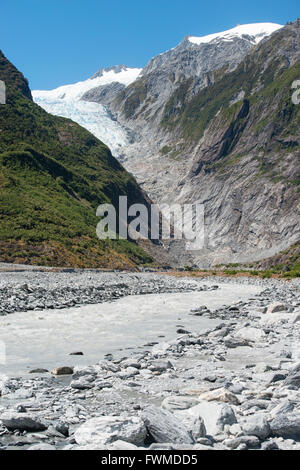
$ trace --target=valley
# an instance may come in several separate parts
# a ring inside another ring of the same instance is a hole
[[[59,451],[101,451],[191,451],[300,450],[300,189],[300,106],[292,97],[300,78],[300,18],[290,23],[243,23],[221,32],[186,36],[175,46],[151,58],[143,68],[118,65],[101,68],[85,80],[49,89],[33,89],[23,74],[0,49],[0,83],[5,83],[5,99],[0,106],[0,451],[28,450]],[[74,27],[69,52],[76,65],[88,63],[89,54],[103,55],[115,42],[113,36],[80,55],[76,35],[83,41],[83,33]],[[111,211],[115,216],[109,237],[101,237],[99,227]],[[105,30],[106,22],[101,10],[101,20],[92,35]],[[171,205],[184,217],[166,216]],[[203,208],[184,216],[183,208]],[[196,250],[186,234],[195,233]],[[144,228],[144,238],[135,238]],[[92,9],[87,24],[92,23]],[[120,41],[116,43],[119,58]]]

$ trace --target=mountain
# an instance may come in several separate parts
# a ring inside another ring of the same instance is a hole
[[[100,241],[96,235],[96,227],[99,219],[96,215],[96,207],[102,203],[112,203],[118,208],[118,195],[127,195],[129,204],[138,202],[148,205],[150,201],[141,190],[132,176],[126,172],[107,147],[92,134],[69,119],[52,116],[32,101],[31,91],[25,78],[0,51],[0,79],[5,81],[7,93],[7,105],[0,105],[0,240],[0,261],[56,266],[125,268],[133,268],[138,264],[152,261],[151,257],[135,244],[126,240]],[[76,87],[66,87],[63,92],[67,95],[76,95]],[[108,77],[109,72],[103,72],[104,80]],[[92,81],[99,84],[100,77]]]
[[[110,147],[115,156],[121,157],[120,148],[130,143],[130,137],[127,131],[115,120],[113,120],[110,114],[102,104],[93,103],[89,103],[88,100],[83,101],[81,98],[91,90],[100,89],[107,94],[109,89],[113,88],[115,93],[123,90],[126,86],[135,81],[142,69],[135,68],[131,68],[121,65],[112,67],[100,70],[87,80],[73,84],[59,87],[53,90],[34,90],[32,94],[35,102],[48,112],[55,115],[69,118],[86,128]]]
[[[133,173],[139,182],[156,203],[204,203],[206,240],[204,249],[197,252],[186,252],[182,243],[175,241],[168,244],[169,253],[178,258],[182,265],[193,263],[202,267],[225,263],[250,262],[270,257],[299,241],[300,200],[299,196],[300,166],[299,107],[292,102],[292,83],[300,77],[300,20],[285,26],[269,23],[241,25],[224,32],[198,37],[187,35],[178,46],[151,59],[136,80],[121,89],[113,86],[104,91],[101,87],[90,88],[81,99],[102,103],[122,127],[131,130],[132,140],[121,147],[123,162],[127,170]]]
[[[300,172],[300,107],[292,102],[292,83],[300,77],[300,20],[274,33],[269,39],[260,43],[246,56],[235,70],[228,74],[220,74],[220,78],[197,94],[188,102],[181,101],[183,106],[170,115],[166,107],[162,124],[168,134],[181,138],[185,141],[180,158],[189,158],[189,169],[175,192],[177,201],[185,202],[195,200],[205,203],[207,245],[204,251],[196,255],[197,263],[216,264],[226,262],[252,261],[274,255],[300,239],[300,198],[299,194]]]
[[[204,250],[186,254],[179,243],[172,243],[169,250],[184,262],[188,255],[192,256],[194,264],[205,267],[222,263],[249,262],[275,255],[300,239],[300,200],[299,193],[300,171],[300,136],[299,131],[300,107],[292,103],[292,83],[300,77],[300,25],[298,21],[281,28],[276,25],[258,37],[252,34],[240,36],[241,28],[200,40],[186,38],[177,48],[151,60],[139,78],[116,97],[111,106],[118,119],[136,132],[136,144],[129,148],[125,163],[156,201],[187,203],[197,202],[205,205],[206,242]]]
[[[168,202],[168,196],[170,192],[166,187],[176,189],[182,176],[187,169],[188,160],[181,157],[183,141],[166,132],[164,124],[166,110],[170,115],[182,106],[182,96],[186,103],[202,89],[212,84],[222,74],[232,72],[251,49],[257,44],[282,26],[277,24],[267,23],[259,23],[239,26],[224,32],[202,37],[187,36],[174,48],[151,59],[136,80],[114,96],[104,101],[102,96],[91,90],[88,97],[94,96],[94,101],[108,105],[109,109],[121,125],[131,130],[133,134],[133,143],[125,144],[122,149],[123,161],[127,169],[132,172],[154,200]],[[178,178],[174,178],[174,174],[178,173]],[[167,154],[169,158],[162,158]]]

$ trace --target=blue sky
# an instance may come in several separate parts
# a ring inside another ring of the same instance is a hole
[[[32,89],[50,89],[60,85],[86,79],[101,67],[124,63],[130,66],[143,67],[151,57],[178,44],[185,35],[203,35],[228,29],[239,24],[255,22],[272,22],[284,24],[300,16],[299,0],[226,0],[105,0],[1,0],[0,9],[0,48],[9,59],[20,69],[29,80]]]

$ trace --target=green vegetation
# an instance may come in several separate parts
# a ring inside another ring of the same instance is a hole
[[[53,266],[99,267],[133,267],[137,264],[151,262],[152,258],[134,243],[125,240],[99,241],[95,232],[99,220],[96,216],[96,207],[102,203],[113,203],[117,209],[120,195],[127,195],[129,204],[136,202],[146,203],[144,195],[131,175],[127,173],[111,154],[108,148],[90,133],[70,120],[52,116],[31,101],[26,80],[0,53],[0,78],[7,83],[7,104],[0,107],[0,261],[42,264]]]

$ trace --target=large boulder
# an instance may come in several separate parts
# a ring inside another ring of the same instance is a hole
[[[258,341],[265,338],[266,337],[266,333],[260,328],[250,327],[244,327],[240,329],[234,334],[234,338],[235,337],[242,340],[253,342]]]
[[[297,389],[299,389],[300,387],[300,363],[299,363],[290,371],[284,382],[284,385],[290,388]]]
[[[72,375],[75,368],[67,366],[62,366],[64,367],[58,367],[52,370],[51,373],[51,374],[56,376],[61,375]]]
[[[263,440],[264,440],[269,436],[271,431],[270,426],[265,416],[263,415],[258,415],[260,414],[249,417],[242,425],[242,429],[246,435],[250,435],[255,436]]]
[[[35,432],[42,431],[47,429],[47,425],[38,417],[28,413],[20,413],[13,411],[7,411],[2,414],[0,419],[2,423],[8,430],[12,431],[16,431],[16,430],[20,431]]]
[[[276,302],[271,304],[267,307],[267,311],[266,312],[267,314],[286,311],[288,310],[288,306],[280,302]]]
[[[300,439],[300,412],[294,413],[280,414],[273,420],[272,420],[270,424],[271,430],[272,435],[281,437],[285,438]]]
[[[237,421],[235,413],[233,409],[230,405],[226,404],[221,407],[216,423],[217,427],[220,431],[223,431],[226,425],[232,426],[233,425],[237,423]]]
[[[195,406],[185,410],[178,410],[174,412],[175,414],[185,426],[193,437],[196,442],[199,438],[205,437],[207,432],[203,418],[200,413],[199,407]]]
[[[149,433],[156,442],[163,443],[192,444],[194,441],[186,426],[175,416],[169,412],[160,408],[153,406],[149,406],[144,409],[141,416],[146,426]]]
[[[138,417],[130,417],[126,418],[119,416],[100,416],[102,417],[93,418],[87,421],[76,430],[74,436],[77,444],[81,446],[89,445],[96,446],[104,446],[119,440],[138,445],[142,445],[146,437],[146,428],[143,421]]]

